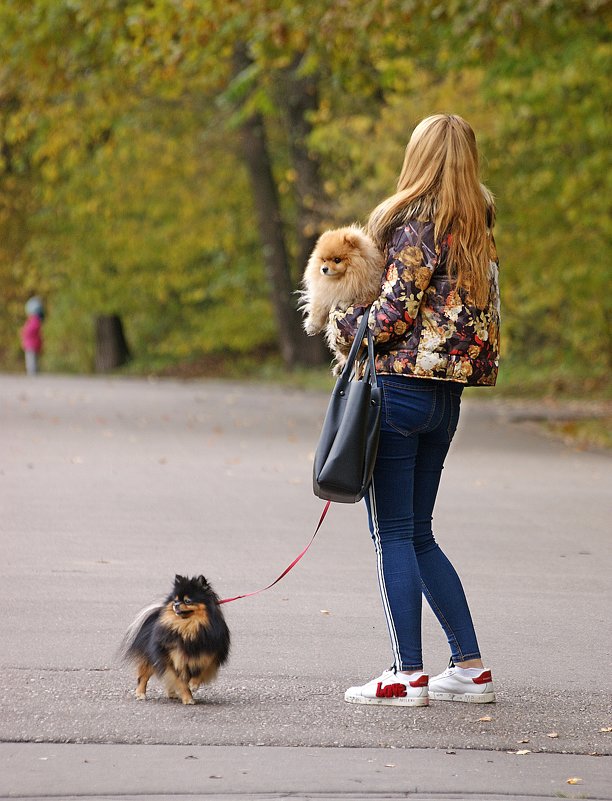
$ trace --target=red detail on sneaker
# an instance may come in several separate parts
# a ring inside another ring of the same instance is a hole
[[[492,682],[492,676],[490,670],[486,670],[478,676],[472,679],[473,683],[478,684],[484,684]]]
[[[423,674],[415,681],[409,681],[411,687],[423,687],[428,685],[429,678],[427,674]]]
[[[377,683],[376,697],[382,698],[405,697],[407,693],[405,685],[400,683],[391,684],[384,687],[382,685],[382,681]]]

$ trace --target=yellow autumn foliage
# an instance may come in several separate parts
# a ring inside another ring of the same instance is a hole
[[[607,4],[594,0],[527,4],[514,0],[463,3],[264,0],[154,0],[7,0],[0,7],[0,223],[0,283],[5,301],[0,312],[0,355],[6,368],[19,364],[18,330],[29,293],[44,294],[48,307],[46,361],[47,369],[91,370],[93,316],[120,313],[132,348],[145,368],[192,360],[203,354],[245,352],[270,346],[283,335],[274,321],[275,286],[271,284],[241,146],[241,127],[249,115],[259,114],[264,120],[293,285],[300,279],[299,238],[316,234],[313,221],[300,219],[300,207],[316,207],[319,227],[363,220],[376,202],[393,190],[410,130],[423,116],[445,109],[467,116],[479,135],[485,179],[499,201],[497,239],[501,260],[505,370],[536,380],[556,373],[591,386],[609,373],[611,307],[607,287],[610,227],[605,198],[611,196],[607,128],[610,45],[605,34],[610,21]],[[286,77],[316,89],[316,102],[306,113],[309,133],[302,145],[317,165],[320,193],[304,195],[287,114]],[[249,55],[249,67],[236,72],[234,56],[238,45]]]

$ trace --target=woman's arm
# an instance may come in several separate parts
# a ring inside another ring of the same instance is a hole
[[[413,326],[425,291],[429,285],[439,257],[435,251],[433,222],[411,221],[396,230],[390,242],[387,263],[380,296],[372,305],[370,312],[369,325],[377,345],[389,346],[401,338],[405,339]],[[332,342],[341,352],[348,353],[360,320],[367,306],[356,305],[344,310],[337,308],[331,311],[329,319],[333,330]]]

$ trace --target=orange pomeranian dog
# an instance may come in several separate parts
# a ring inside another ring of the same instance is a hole
[[[333,350],[333,334],[328,322],[330,311],[337,307],[345,309],[354,304],[370,304],[380,293],[384,262],[383,255],[363,229],[355,225],[327,231],[320,236],[310,257],[303,276],[301,296],[301,307],[305,317],[303,326],[309,336],[325,331],[328,346]],[[345,359],[336,351],[336,359],[340,365]]]

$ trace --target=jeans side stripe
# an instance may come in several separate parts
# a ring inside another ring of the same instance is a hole
[[[384,576],[382,548],[377,513],[374,486],[374,480],[372,479],[369,490],[370,503],[375,543],[375,548],[377,556],[377,571],[383,607],[389,631],[396,669],[401,671],[402,667],[399,644],[395,626],[390,607]]]

